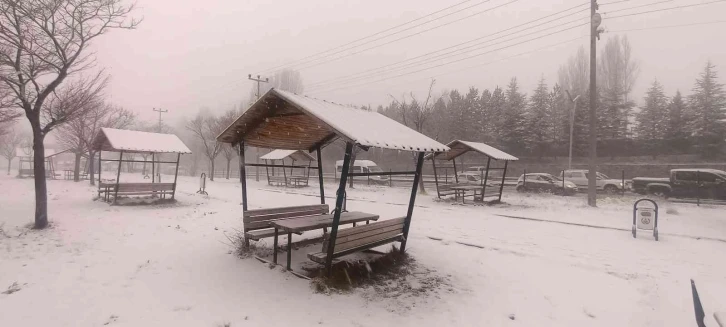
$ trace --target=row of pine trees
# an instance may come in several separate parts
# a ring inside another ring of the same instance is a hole
[[[559,69],[558,83],[550,87],[543,77],[529,95],[523,92],[516,78],[512,78],[505,88],[497,86],[492,90],[472,87],[465,92],[451,90],[421,102],[412,95],[408,101],[393,100],[388,106],[379,106],[378,111],[402,122],[442,142],[458,139],[485,142],[522,156],[567,156],[569,142],[571,119],[574,107],[571,97],[578,97],[573,126],[574,151],[576,155],[586,155],[589,130],[589,76],[585,50],[581,50]],[[697,153],[707,156],[717,156],[724,152],[726,141],[726,91],[719,81],[716,65],[709,61],[696,79],[690,94],[684,95],[679,91],[671,95],[665,94],[663,87],[657,80],[653,81],[639,107],[629,96],[637,75],[637,64],[631,59],[630,46],[626,38],[613,37],[606,43],[598,63],[598,95],[597,99],[598,149],[600,156],[649,155]]]

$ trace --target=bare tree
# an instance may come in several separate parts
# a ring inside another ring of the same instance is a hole
[[[580,47],[576,55],[569,58],[566,64],[559,67],[558,74],[559,85],[564,89],[571,92],[571,94],[585,94],[589,86],[589,58],[583,47]]]
[[[6,158],[8,162],[7,175],[10,175],[11,166],[12,160],[16,155],[16,149],[22,144],[24,139],[22,135],[15,130],[12,129],[5,132],[4,135],[0,135],[0,155]]]
[[[87,50],[95,38],[114,28],[135,28],[140,21],[127,19],[135,6],[124,6],[120,0],[5,0],[0,3],[0,81],[12,91],[13,102],[22,109],[31,126],[33,138],[35,189],[35,228],[44,228],[48,225],[47,194],[44,160],[45,152],[43,142],[46,135],[56,127],[87,111],[87,100],[102,90],[106,80],[100,72],[89,78],[76,78],[74,83],[63,83],[68,79],[78,75],[94,66],[94,53]]]
[[[398,101],[395,97],[389,95],[397,105],[400,116],[404,125],[411,127],[421,134],[424,134],[424,130],[428,124],[428,122],[434,114],[434,105],[436,101],[432,100],[432,92],[436,81],[432,78],[426,99],[422,105],[416,99],[412,92],[410,93],[411,101],[410,103],[406,103],[405,94],[403,97],[403,102]],[[419,192],[422,194],[426,194],[423,178],[419,184]],[[416,165],[417,158],[417,154],[413,153],[413,161]]]
[[[210,181],[214,181],[215,160],[222,148],[222,143],[216,141],[216,136],[218,135],[227,127],[220,123],[220,119],[215,117],[212,114],[206,115],[201,111],[197,114],[196,118],[188,122],[186,126],[189,131],[191,131],[200,142],[205,156],[209,159],[210,163],[209,177]]]
[[[72,120],[58,128],[56,138],[60,144],[71,150],[75,154],[74,169],[74,181],[80,181],[80,163],[83,155],[87,155],[87,163],[89,166],[89,180],[91,185],[95,185],[95,171],[94,158],[97,151],[92,148],[92,143],[100,131],[102,127],[115,128],[124,128],[130,125],[134,119],[134,114],[126,109],[98,101],[91,106],[87,113]]]
[[[233,147],[234,146],[227,144],[223,144],[221,148],[222,153],[226,161],[226,169],[225,167],[226,175],[225,174],[226,179],[230,179],[230,174],[231,162],[234,157],[239,155],[237,148]],[[220,118],[219,116],[218,124],[220,125],[220,132],[225,128],[230,125],[234,122],[238,115],[236,109],[231,109],[223,114]]]

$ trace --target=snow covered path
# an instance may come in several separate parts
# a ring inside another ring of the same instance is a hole
[[[595,210],[576,203],[579,199],[506,194],[507,207],[460,206],[434,200],[431,196],[421,196],[414,214],[409,249],[420,265],[437,272],[444,282],[438,292],[418,297],[372,294],[370,290],[358,290],[352,294],[316,295],[307,282],[276,269],[272,270],[253,259],[241,260],[231,254],[226,235],[241,227],[238,183],[223,180],[208,183],[209,198],[193,194],[198,188],[196,178],[181,178],[178,204],[163,206],[112,206],[91,200],[95,190],[84,183],[49,181],[51,228],[40,232],[26,229],[33,212],[32,181],[1,176],[0,223],[7,236],[0,235],[0,293],[16,282],[18,291],[0,295],[0,317],[7,326],[217,326],[227,322],[234,326],[334,325],[339,326],[478,326],[694,326],[689,278],[695,279],[707,313],[706,325],[716,325],[711,312],[726,310],[726,271],[723,255],[726,243],[690,237],[726,238],[726,213],[720,208],[673,207],[673,214],[662,215],[661,242],[644,233],[635,240],[628,232],[513,219],[494,215],[504,214],[628,229],[629,201],[615,199]],[[406,211],[407,190],[361,186],[349,192],[348,209],[380,213],[383,219],[401,216]],[[286,192],[251,181],[250,208],[316,203],[317,187]],[[334,195],[334,184],[328,184],[325,194]],[[666,234],[690,235],[680,238]]]

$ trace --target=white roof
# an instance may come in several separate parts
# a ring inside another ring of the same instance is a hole
[[[260,157],[260,159],[267,160],[281,160],[291,156],[295,160],[308,160],[312,161],[315,160],[311,155],[303,151],[297,150],[285,150],[277,149],[279,150],[274,150],[267,154]]]
[[[492,158],[492,159],[514,161],[518,160],[518,158],[498,149],[488,145],[484,143],[465,141],[458,140],[462,143],[481,153],[486,155]]]
[[[370,160],[360,160],[356,159],[354,163],[354,166],[358,166],[367,167],[372,166],[376,166],[378,165],[374,162]],[[343,164],[343,160],[337,160],[336,162],[336,166],[340,165],[341,167]]]
[[[264,95],[222,133],[216,138],[222,142],[235,143],[242,141],[254,146],[282,149],[296,149],[313,150],[313,147],[334,140],[337,136],[365,147],[373,147],[422,152],[448,152],[448,147],[394,120],[374,111],[368,111],[275,89],[271,89]]]
[[[446,153],[437,153],[435,158],[445,160],[451,160],[470,151],[475,151],[485,155],[495,160],[514,161],[518,160],[518,158],[491,146],[483,143],[458,140],[453,140],[446,145],[450,148],[450,151]],[[429,154],[426,158],[430,158],[433,154]]]
[[[97,150],[111,151],[168,153],[172,153],[191,154],[190,150],[175,134],[168,134],[154,133],[130,130],[126,130],[107,128],[102,128],[100,133],[95,137],[92,147]]]
[[[396,121],[377,112],[359,109],[280,90],[276,90],[282,97],[313,114],[348,138],[361,145],[366,146],[413,151],[441,152],[447,151],[448,147]]]

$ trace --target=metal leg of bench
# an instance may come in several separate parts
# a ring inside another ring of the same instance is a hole
[[[278,238],[278,230],[279,229],[275,228],[274,240],[273,245],[273,263],[276,264],[277,264],[277,256]]]
[[[292,233],[288,233],[287,246],[287,265],[286,267],[288,271],[291,270],[291,254],[292,250],[291,243],[291,237]]]

